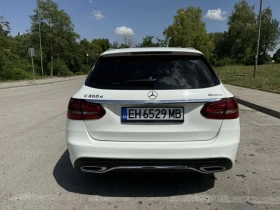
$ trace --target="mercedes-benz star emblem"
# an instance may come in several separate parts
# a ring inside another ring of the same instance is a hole
[[[155,91],[149,91],[148,94],[148,98],[152,100],[156,99],[158,97],[158,93]]]

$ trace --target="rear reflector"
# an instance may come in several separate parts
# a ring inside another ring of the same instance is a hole
[[[103,117],[106,113],[106,112],[102,105],[101,104],[91,103],[83,99],[77,99],[71,98],[68,105],[68,110],[67,115],[68,119],[77,120],[90,120],[99,119]]]
[[[209,119],[235,119],[239,117],[239,112],[237,100],[233,97],[231,98],[224,98],[219,101],[216,102],[206,103],[201,110],[201,115]]]

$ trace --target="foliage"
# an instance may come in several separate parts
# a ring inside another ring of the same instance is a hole
[[[115,41],[111,43],[106,38],[84,39],[80,39],[80,35],[74,31],[74,26],[68,14],[53,0],[37,0],[37,5],[30,17],[31,21],[31,26],[26,32],[15,36],[10,35],[11,28],[8,20],[0,15],[0,80],[11,80],[30,79],[33,77],[32,72],[31,60],[28,54],[28,48],[35,48],[34,66],[36,78],[42,74],[42,70],[45,76],[65,76],[87,74],[98,59],[99,55],[110,48],[149,47],[193,47],[203,52],[210,61],[212,65],[218,67],[237,64],[241,65],[253,65],[255,60],[257,28],[257,14],[255,13],[254,6],[249,5],[246,0],[241,0],[235,4],[233,10],[228,19],[228,30],[223,32],[207,33],[205,23],[202,19],[202,10],[198,7],[190,7],[178,9],[171,24],[163,32],[164,38],[160,39],[151,35],[146,35],[139,44],[133,45],[133,33],[128,33],[123,35],[123,39],[120,43]],[[267,52],[274,51],[280,40],[280,25],[278,20],[273,18],[272,11],[269,7],[263,10],[262,17],[260,44],[259,64],[271,63],[271,59]],[[280,49],[278,49],[273,57],[276,63],[280,63]],[[41,67],[41,61],[39,27],[41,32],[43,70]]]
[[[274,53],[273,58],[275,60],[280,59],[280,48]]]
[[[260,48],[260,52],[264,54],[268,53],[266,52],[269,51],[273,51],[279,43],[280,37],[280,30],[279,21],[273,18],[272,17],[272,10],[269,8],[267,8],[263,10],[262,15],[262,25],[261,29]]]
[[[254,11],[254,6],[250,6],[245,0],[243,0],[236,4],[235,3],[234,9],[229,17],[228,26],[229,26],[228,33],[228,38],[227,43],[230,43],[229,48],[231,53],[231,57],[236,59],[240,62],[243,62],[248,65],[251,65],[254,61],[256,45],[257,27],[258,24],[257,19],[257,15]],[[259,63],[262,64],[268,60],[266,55],[268,51],[273,51],[279,43],[280,37],[280,32],[279,21],[273,18],[272,17],[272,10],[268,7],[263,10],[262,13],[261,31],[259,55],[260,61]]]
[[[10,33],[11,27],[10,29],[9,22],[7,21],[5,21],[3,16],[0,16],[0,34],[6,36],[9,34],[10,34]]]
[[[144,36],[142,43],[140,43],[137,45],[135,46],[140,47],[157,47],[158,45],[158,44],[153,42],[153,38],[155,37],[148,35],[145,37]]]
[[[256,38],[257,32],[257,28],[256,15],[254,11],[254,6],[250,6],[245,0],[243,0],[236,4],[235,5],[231,15],[229,16],[228,23],[229,28],[228,29],[228,40],[231,47],[230,51],[233,58],[240,60],[245,59],[250,56],[254,54],[254,45]]]
[[[156,41],[157,42],[152,41],[154,40],[154,36],[148,35],[147,34],[145,38],[144,36],[142,43],[139,43],[135,46],[138,47],[167,47],[168,43],[168,39],[159,39],[157,36]]]
[[[266,63],[270,63],[271,59],[269,55],[267,54],[261,54],[263,55],[259,55],[258,60],[258,65],[262,65]],[[246,66],[250,65],[254,65],[255,63],[255,55],[254,57],[253,55],[248,57],[242,61]]]
[[[179,9],[174,17],[173,23],[164,30],[164,34],[168,40],[170,38],[170,46],[175,47],[193,47],[203,52],[208,58],[212,56],[213,48],[214,50],[214,45],[206,31],[205,24],[202,20],[202,10],[198,7],[192,7],[190,6],[185,9]]]
[[[169,39],[166,38],[164,39],[155,38],[157,39],[157,43],[158,47],[168,47],[169,43]]]
[[[49,68],[50,76],[53,76],[54,69],[52,64],[54,63],[54,59],[59,60],[64,58],[65,52],[69,49],[67,49],[71,43],[76,41],[80,36],[74,32],[74,26],[69,15],[65,11],[58,8],[58,4],[50,0],[43,1],[39,0],[37,2],[37,7],[34,11],[34,15],[30,16],[31,20],[31,37],[33,44],[37,43],[37,49],[39,49],[38,42],[39,44],[39,36],[38,32],[40,23],[41,34],[43,34],[42,39],[42,46],[44,53],[44,64],[48,64]]]
[[[48,66],[49,69],[53,68],[53,71],[54,75],[61,76],[73,76],[74,74],[70,71],[69,71],[68,67],[65,63],[64,61],[60,60],[56,60],[52,63],[49,63]]]
[[[111,45],[108,39],[93,39],[91,42],[86,39],[82,39],[76,47],[76,52],[79,52],[75,55],[80,58],[79,59],[80,66],[79,67],[79,71],[84,71],[84,65],[91,66],[95,63],[100,54],[107,50],[111,47]]]
[[[230,57],[230,53],[229,48],[230,50],[229,39],[228,32],[224,31],[226,32],[222,32],[210,33],[209,35],[210,39],[213,43],[214,44],[213,57],[211,57],[215,60],[222,60],[227,57]]]
[[[0,78],[3,80],[17,80],[26,79],[30,78],[31,73],[30,75],[31,69],[32,71],[31,65],[29,65],[27,61],[22,59],[18,56],[13,54],[10,50],[2,48],[0,48]]]
[[[120,45],[117,41],[114,41],[113,44],[112,42],[110,47],[114,49],[118,49]]]
[[[210,62],[213,66],[218,67],[229,65],[233,65],[236,64],[236,61],[230,58],[231,57],[227,57],[220,59],[215,59],[215,57],[212,57],[210,60]]]

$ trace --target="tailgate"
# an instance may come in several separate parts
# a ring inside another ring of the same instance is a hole
[[[89,134],[93,139],[105,141],[189,141],[205,141],[213,139],[217,134],[222,124],[222,120],[205,119],[200,113],[203,106],[207,101],[213,101],[218,100],[217,95],[222,98],[224,94],[220,85],[212,88],[193,90],[182,90],[156,91],[158,95],[158,100],[147,100],[147,91],[136,91],[121,91],[122,98],[131,99],[129,100],[119,100],[119,94],[114,91],[106,90],[101,91],[114,100],[92,99],[87,100],[94,103],[100,103],[105,108],[106,112],[105,116],[98,120],[88,120],[84,121]],[[129,108],[129,107],[145,109],[167,109],[182,108],[183,120],[176,121],[172,120],[158,121],[122,121],[122,108]]]

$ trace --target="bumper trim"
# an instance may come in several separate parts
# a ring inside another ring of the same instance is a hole
[[[229,159],[225,158],[198,159],[180,160],[144,160],[146,159],[141,160],[137,159],[138,160],[126,159],[110,159],[88,158],[80,158],[75,161],[74,166],[75,168],[80,170],[84,172],[95,173],[104,173],[115,170],[190,170],[206,174],[217,172],[221,172],[232,168],[232,163]]]
[[[91,103],[110,104],[164,104],[189,103],[198,103],[215,102],[221,100],[221,98],[207,98],[203,99],[195,99],[177,100],[111,100],[93,99],[87,99],[85,100]]]

